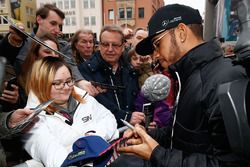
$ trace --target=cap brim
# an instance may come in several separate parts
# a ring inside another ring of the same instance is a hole
[[[154,48],[153,50],[152,38],[155,36],[151,36],[149,37],[148,37],[139,42],[136,46],[136,53],[142,56],[144,56],[148,55],[153,54]]]

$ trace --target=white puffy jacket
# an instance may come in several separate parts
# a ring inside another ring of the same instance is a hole
[[[26,131],[23,137],[24,145],[25,149],[32,157],[34,159],[43,163],[47,167],[59,167],[63,162],[67,156],[72,150],[72,146],[75,141],[79,138],[85,136],[85,133],[89,131],[96,131],[95,135],[98,135],[105,139],[105,140],[110,141],[119,137],[119,133],[117,129],[117,123],[115,118],[112,113],[101,104],[97,102],[94,98],[88,95],[84,99],[85,103],[79,105],[74,114],[73,119],[73,123],[71,126],[65,123],[66,118],[56,113],[52,115],[45,114],[45,111],[42,111],[39,115],[39,120],[32,125],[32,127]],[[26,108],[32,108],[36,107],[40,103],[38,99],[34,94],[35,93],[30,92],[27,103]],[[86,92],[79,88],[74,87],[75,91],[82,96]]]

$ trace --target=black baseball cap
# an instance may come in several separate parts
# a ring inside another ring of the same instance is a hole
[[[167,5],[158,9],[150,19],[148,23],[148,29],[149,33],[148,37],[139,42],[136,46],[136,52],[140,55],[147,55],[152,54],[154,50],[152,42],[152,39],[157,35],[165,31],[166,30],[177,27],[179,23],[183,23],[187,25],[190,24],[202,24],[202,18],[198,10],[192,8],[188,6],[177,4],[173,4],[171,5]]]

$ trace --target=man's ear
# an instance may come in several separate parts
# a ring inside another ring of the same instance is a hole
[[[187,26],[185,24],[181,23],[177,26],[177,27],[179,34],[178,32],[178,36],[179,38],[181,43],[184,43],[186,41],[187,37]]]
[[[37,16],[36,18],[36,22],[38,23],[38,26],[43,20],[41,16]]]

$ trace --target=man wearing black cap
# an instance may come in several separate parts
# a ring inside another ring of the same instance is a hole
[[[177,95],[175,111],[172,126],[150,132],[150,136],[137,124],[133,131],[127,131],[124,136],[130,138],[127,142],[130,146],[118,148],[120,152],[132,153],[149,161],[154,167],[163,166],[179,167],[180,166],[192,167],[197,166],[207,167],[220,166],[249,166],[249,162],[239,155],[236,155],[231,149],[225,129],[220,107],[216,90],[219,84],[239,79],[246,78],[245,70],[240,66],[233,66],[231,60],[223,57],[223,53],[217,40],[212,40],[208,42],[203,42],[202,31],[202,19],[198,11],[190,7],[177,4],[163,6],[152,16],[148,24],[149,32],[149,36],[140,42],[136,47],[136,51],[141,55],[147,55],[155,52],[155,56],[161,63],[166,62],[170,64],[169,69],[172,74],[175,75],[179,82],[179,91]]]

